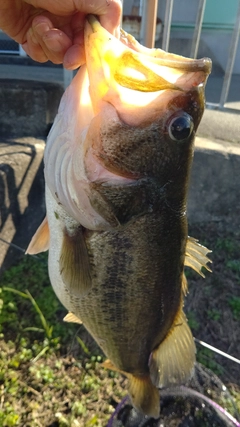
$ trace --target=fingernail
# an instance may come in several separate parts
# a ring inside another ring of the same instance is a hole
[[[44,42],[48,48],[49,49],[55,52],[59,52],[63,51],[63,47],[59,40],[55,39],[57,38],[48,37],[47,33],[46,35],[42,37],[42,38]]]
[[[38,35],[42,36],[43,34],[44,33],[50,30],[50,26],[46,23],[45,22],[41,22],[37,24],[34,27],[34,31],[36,31]]]

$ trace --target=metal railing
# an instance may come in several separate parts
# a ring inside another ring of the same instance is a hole
[[[207,107],[218,109],[223,109],[227,101],[232,77],[234,64],[236,59],[237,49],[239,41],[240,33],[240,0],[239,1],[238,8],[236,16],[236,19],[231,39],[228,58],[219,103],[217,104],[213,104],[207,103]],[[199,0],[198,4],[198,8],[195,25],[192,41],[190,57],[195,58],[197,57],[201,35],[203,23],[203,19],[207,0]],[[168,51],[169,47],[170,37],[171,33],[172,17],[173,8],[174,4],[174,0],[166,0],[166,6],[165,13],[163,34],[162,41],[162,49]],[[149,20],[153,19],[153,12],[151,17],[149,17],[150,13],[153,8],[149,6],[143,9],[143,14],[142,18],[144,22],[147,15]],[[145,4],[149,4],[148,0],[142,0]],[[147,10],[146,17],[144,14],[144,10]],[[153,45],[148,45],[148,47],[153,47]],[[240,87],[239,89],[239,99],[240,97]]]
[[[233,67],[235,62],[239,40],[240,34],[240,0],[239,2],[238,9],[234,28],[230,45],[228,60],[226,68],[222,90],[219,104],[220,108],[223,108],[225,103],[226,103],[229,91],[232,75],[233,71]]]

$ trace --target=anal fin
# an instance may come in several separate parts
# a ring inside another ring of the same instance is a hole
[[[30,255],[34,255],[48,250],[49,248],[49,242],[50,236],[48,223],[47,218],[46,216],[43,221],[39,227],[38,228],[31,240],[25,253]]]
[[[158,387],[166,387],[183,384],[192,377],[195,361],[195,356],[196,350],[193,338],[185,316],[181,309],[176,317],[172,327],[165,339],[152,353],[149,363],[150,375],[153,383]]]
[[[70,323],[74,323],[81,324],[83,323],[80,318],[73,314],[74,313],[69,312],[63,319],[63,321]]]
[[[160,414],[160,398],[159,391],[152,382],[149,375],[136,375],[126,372],[120,370],[108,359],[103,362],[102,366],[107,369],[113,370],[121,373],[128,378],[129,385],[128,390],[134,407],[145,415],[155,418],[158,418]]]
[[[129,393],[131,397],[132,402],[135,408],[142,412],[145,415],[152,417],[156,419],[160,416],[160,397],[159,390],[153,384],[151,380],[149,375],[143,376],[138,376],[130,374],[126,374],[129,381]]]
[[[67,287],[70,293],[78,297],[84,296],[91,288],[91,281],[90,264],[89,257],[86,245],[83,234],[83,227],[79,226],[75,231],[73,235],[70,235],[66,229],[64,233],[62,246],[61,250],[60,261],[60,271],[63,281]]]
[[[185,257],[184,265],[192,268],[193,269],[203,277],[205,277],[201,270],[203,266],[206,270],[210,271],[212,270],[208,267],[207,263],[212,262],[206,255],[211,252],[211,251],[197,242],[199,241],[193,238],[189,237],[188,237],[187,241]]]

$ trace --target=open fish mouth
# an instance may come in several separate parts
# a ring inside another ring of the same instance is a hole
[[[141,109],[148,106],[149,114],[152,118],[152,108],[158,108],[164,109],[172,95],[172,91],[184,92],[196,87],[204,89],[206,78],[211,70],[211,60],[207,58],[199,59],[190,59],[174,54],[168,53],[160,49],[148,49],[139,44],[133,37],[122,30],[119,40],[107,32],[93,15],[89,15],[85,29],[85,41],[86,61],[90,83],[90,96],[95,114],[101,110],[103,101],[110,102],[117,110],[121,119],[128,124],[136,126],[147,121],[146,112],[142,113]],[[161,106],[159,102],[159,96],[161,96]]]

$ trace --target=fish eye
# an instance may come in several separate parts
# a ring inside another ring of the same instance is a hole
[[[191,134],[194,126],[192,117],[188,114],[186,113],[182,113],[176,116],[176,114],[170,121],[168,125],[168,131],[170,138],[174,141],[178,141],[180,142],[188,138]]]

